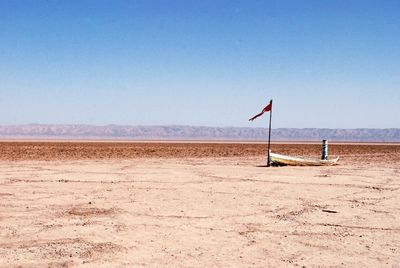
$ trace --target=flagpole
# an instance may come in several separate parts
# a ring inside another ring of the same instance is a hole
[[[270,114],[269,127],[268,144],[268,158],[267,167],[270,167],[270,145],[271,133],[271,129],[272,113],[272,104],[273,100],[271,99],[270,103],[271,107]]]

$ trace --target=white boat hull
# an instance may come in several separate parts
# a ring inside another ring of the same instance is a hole
[[[308,159],[283,155],[280,154],[270,153],[270,159],[273,164],[279,165],[300,166],[317,166],[332,165],[336,165],[339,159],[339,157],[337,157],[333,159],[326,160],[316,159]]]

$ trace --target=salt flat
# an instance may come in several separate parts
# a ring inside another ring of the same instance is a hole
[[[392,153],[379,149],[360,149],[356,147],[341,159],[341,165],[329,167],[288,167],[270,168],[262,167],[266,157],[260,154],[222,157],[210,156],[180,157],[179,151],[175,156],[110,157],[105,159],[66,157],[43,160],[0,160],[0,267],[95,267],[169,266],[190,267],[250,266],[254,267],[277,266],[331,266],[372,267],[400,265],[400,159],[399,146],[391,146]],[[36,153],[40,155],[40,146]]]

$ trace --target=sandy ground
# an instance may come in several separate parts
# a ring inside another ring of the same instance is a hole
[[[188,145],[153,145],[102,144],[68,143],[0,143],[0,267],[130,267],[134,266],[231,267],[299,266],[312,267],[346,266],[351,267],[400,267],[400,146],[370,145],[354,145],[332,146],[330,151],[343,156],[339,166],[325,167],[262,167],[265,161],[263,145]],[[276,145],[275,152],[312,155],[319,153],[319,145]]]

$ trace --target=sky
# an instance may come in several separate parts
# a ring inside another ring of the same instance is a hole
[[[99,0],[79,1],[1,0],[0,5],[0,125],[11,125],[35,123],[47,124],[142,125],[174,125],[260,127],[268,126],[268,114],[249,123],[248,119],[259,112],[273,98],[273,127],[315,128],[400,128],[400,1],[313,0],[301,1],[222,1],[216,0],[150,1],[103,1]]]

